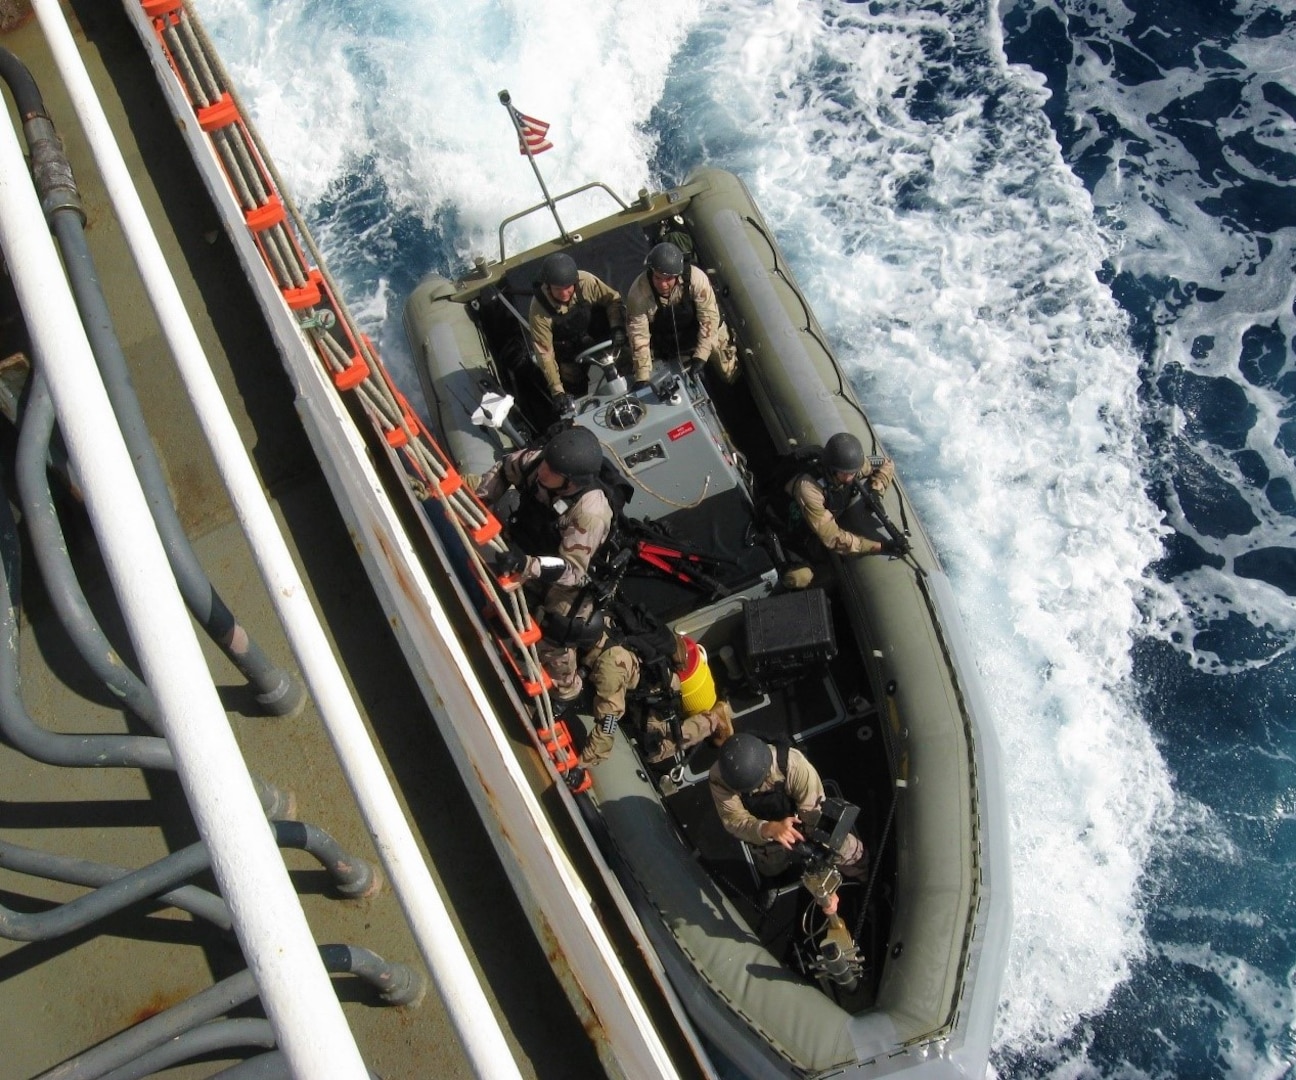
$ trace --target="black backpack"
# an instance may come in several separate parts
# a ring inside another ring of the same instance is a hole
[[[800,523],[800,514],[786,488],[794,478],[803,473],[818,474],[822,450],[821,445],[812,444],[798,447],[779,455],[772,466],[762,478],[758,495],[758,508],[767,522],[773,524],[776,528],[793,529]]]
[[[639,657],[641,667],[652,674],[652,681],[669,686],[676,652],[676,636],[670,628],[664,625],[642,606],[617,596],[611,600],[608,609],[617,627],[616,639]]]

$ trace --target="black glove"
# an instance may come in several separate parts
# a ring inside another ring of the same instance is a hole
[[[576,400],[570,393],[562,392],[552,396],[552,401],[560,419],[566,420],[574,418],[576,411]]]
[[[584,766],[577,765],[566,772],[564,778],[568,789],[578,794],[588,785],[588,772]]]
[[[528,556],[517,548],[510,546],[506,551],[496,557],[495,564],[496,576],[503,577],[520,574],[527,568]]]
[[[650,380],[642,379],[635,379],[631,386],[631,392],[637,392],[641,390],[648,389],[651,385]]]
[[[880,541],[881,546],[878,552],[879,555],[897,556],[901,556],[907,553],[910,546],[906,543],[901,543],[889,538]]]
[[[623,327],[616,327],[611,330],[610,338],[612,343],[615,348],[620,349],[624,348],[627,342],[627,334]]]

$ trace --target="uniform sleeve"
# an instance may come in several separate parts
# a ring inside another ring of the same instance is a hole
[[[553,344],[553,331],[552,318],[538,299],[533,298],[529,311],[528,324],[536,357],[551,395],[563,393],[563,386]]]
[[[657,308],[646,273],[642,274],[632,285],[626,296],[626,330],[633,357],[635,379],[647,379],[651,374],[652,360],[650,346],[651,318]]]
[[[817,811],[825,796],[822,781],[817,771],[797,748],[790,748],[788,758],[788,774],[786,784],[788,794],[797,807],[800,815],[805,822],[805,815],[810,814],[811,818],[806,824],[813,824],[818,816]]]
[[[717,298],[708,276],[704,270],[690,264],[687,269],[691,294],[695,305],[698,328],[697,344],[694,350],[694,359],[706,360],[716,348],[720,324],[720,315]]]
[[[755,846],[760,846],[766,843],[759,830],[761,822],[745,808],[739,794],[726,787],[719,779],[717,771],[714,767],[709,776],[709,789],[722,825],[729,834],[740,840]]]
[[[609,285],[594,275],[582,270],[579,274],[581,294],[592,304],[603,307],[608,317],[610,328],[624,327],[625,317],[621,294]]]
[[[520,483],[523,467],[541,452],[533,450],[519,450],[505,455],[496,462],[484,475],[475,490],[476,495],[489,505],[498,500],[508,489]]]
[[[841,555],[869,554],[879,546],[876,542],[840,527],[832,513],[825,507],[822,489],[813,479],[804,474],[793,481],[790,491],[807,525],[828,551]]]
[[[563,573],[553,584],[561,586],[580,586],[586,579],[593,556],[609,535],[613,516],[612,509],[605,494],[599,488],[592,488],[561,516],[559,521],[560,541],[557,554],[567,563]]]

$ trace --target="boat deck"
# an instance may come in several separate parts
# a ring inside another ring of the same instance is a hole
[[[531,930],[396,644],[294,412],[291,389],[221,226],[188,159],[133,30],[116,4],[71,0],[72,26],[243,438],[354,693],[524,1076],[600,1075],[599,1061]],[[7,1032],[0,1079],[33,1077],[123,1029],[176,1003],[245,966],[233,937],[174,909],[146,903],[49,941],[0,941],[0,1012]],[[32,69],[68,150],[88,211],[87,234],[181,519],[216,589],[270,657],[291,670],[294,663],[106,200],[34,19],[0,40]],[[174,774],[126,769],[69,769],[40,764],[0,742],[0,842],[126,867],[139,867],[196,840],[196,830]],[[349,852],[376,864],[376,854],[314,707],[291,719],[261,717],[241,676],[213,645],[203,643],[240,746],[253,773],[294,794],[297,818],[326,830]],[[20,638],[22,697],[30,716],[53,732],[148,732],[138,720],[124,715],[77,654],[46,596],[29,544],[24,546]],[[387,1078],[473,1075],[434,988],[417,1007],[385,1007],[371,988],[350,975],[334,979],[361,1052],[372,1072]],[[422,970],[417,949],[390,888],[364,900],[341,898],[317,863],[302,851],[284,854],[317,942],[349,943]],[[63,524],[81,583],[108,636],[128,661],[132,653],[85,517],[73,499],[64,498]],[[0,868],[0,907],[41,913],[86,891]],[[7,280],[0,281],[0,359],[27,350]],[[211,1076],[246,1054],[226,1051],[157,1074],[180,1078]],[[12,501],[13,429],[1,423],[5,484]]]

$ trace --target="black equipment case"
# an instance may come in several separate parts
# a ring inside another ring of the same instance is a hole
[[[760,682],[796,676],[809,666],[825,665],[836,656],[837,650],[827,595],[822,589],[813,588],[781,594],[747,603],[743,609],[748,666],[753,677]]]

